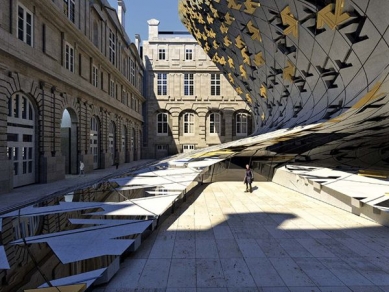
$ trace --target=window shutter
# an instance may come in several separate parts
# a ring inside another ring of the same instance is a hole
[[[183,136],[183,115],[180,115],[179,118],[179,136]]]
[[[232,136],[236,136],[236,115],[234,112],[232,120]]]
[[[248,116],[248,135],[251,135],[252,133],[252,127],[253,129],[252,120],[252,116],[250,113]]]
[[[168,115],[168,136],[172,136],[172,128],[171,130],[172,124],[172,117],[169,113]]]

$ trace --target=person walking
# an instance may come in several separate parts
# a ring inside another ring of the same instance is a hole
[[[251,169],[249,165],[247,164],[246,166],[244,179],[243,182],[246,186],[246,188],[245,192],[251,191],[249,192],[252,193],[252,183],[254,179],[252,170]]]
[[[79,171],[80,169],[79,175],[81,175],[79,176],[84,175],[84,164],[81,160],[80,162],[80,164]]]
[[[116,169],[118,169],[119,163],[119,153],[117,149],[116,149],[114,157],[114,164],[116,167]]]

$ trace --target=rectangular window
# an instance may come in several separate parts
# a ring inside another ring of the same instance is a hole
[[[194,118],[195,118],[193,113],[185,113],[183,116],[183,129],[184,134],[194,134],[195,130]]]
[[[157,76],[157,94],[160,95],[167,95],[167,74],[165,73],[159,73]]]
[[[193,50],[191,49],[185,49],[185,60],[193,60]]]
[[[220,114],[218,113],[211,113],[209,117],[209,125],[210,133],[213,134],[220,134]]]
[[[26,8],[19,4],[18,7],[18,21],[17,23],[18,25],[17,29],[18,33],[18,38],[22,41],[31,46],[32,46],[33,42],[33,17],[31,12],[26,9]]]
[[[8,133],[7,136],[7,141],[17,142],[18,140],[18,136],[19,138],[18,134],[12,133]]]
[[[189,145],[183,145],[183,151],[184,153],[189,152],[195,150],[195,145],[191,144],[187,144]]]
[[[158,54],[158,59],[161,60],[166,60],[166,53],[165,49],[159,49]]]
[[[96,87],[98,87],[98,69],[94,64],[92,67],[92,85]]]
[[[220,94],[220,74],[211,74],[211,95],[214,96],[219,96]]]
[[[188,73],[184,74],[184,95],[193,95],[194,93],[194,81],[193,74],[189,74]]]
[[[63,5],[64,10],[64,14],[68,17],[68,19],[74,23],[75,21],[75,0],[62,0],[64,1]]]
[[[164,145],[157,145],[157,151],[164,151],[168,150],[168,145],[162,144]]]
[[[247,135],[247,127],[248,121],[247,116],[246,114],[238,113],[236,116],[236,132],[237,136],[242,136]]]
[[[116,55],[116,37],[114,33],[110,28],[109,30],[109,59],[111,63],[115,65]]]
[[[115,82],[112,80],[110,80],[110,84],[109,93],[111,97],[115,97]]]
[[[168,133],[168,121],[167,119],[168,117],[166,113],[159,113],[157,116],[157,134],[160,135],[167,135]]]
[[[66,43],[65,46],[65,68],[70,71],[73,72],[74,72],[74,49],[70,44]]]

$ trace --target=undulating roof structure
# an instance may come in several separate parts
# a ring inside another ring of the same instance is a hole
[[[382,170],[387,169],[389,160],[388,118],[388,66],[389,62],[388,1],[323,0],[179,0],[179,11],[182,21],[242,97],[250,106],[255,118],[255,135],[286,129],[284,134],[265,144],[254,144],[252,150],[260,151],[257,156],[271,155],[286,156],[296,163],[335,167]],[[294,129],[293,134],[287,131]]]

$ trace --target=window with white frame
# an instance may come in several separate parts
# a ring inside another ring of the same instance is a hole
[[[70,21],[75,22],[75,0],[63,0],[63,5],[64,13]]]
[[[31,12],[23,6],[19,4],[18,7],[18,20],[17,24],[18,38],[27,44],[31,46],[33,45],[33,16]]]
[[[98,87],[98,70],[97,66],[93,65],[92,68],[92,85],[96,87]]]
[[[185,73],[184,76],[184,95],[193,95],[194,93],[194,77],[192,73]]]
[[[193,113],[185,113],[183,116],[183,133],[186,134],[194,134],[195,130],[195,117]]]
[[[161,135],[166,136],[168,133],[168,114],[166,113],[158,113],[157,116],[157,135]]]
[[[160,144],[158,145],[157,146],[157,151],[167,151],[168,149],[168,145],[164,144]]]
[[[109,59],[111,63],[115,65],[116,55],[116,37],[114,33],[110,28],[109,30]]]
[[[183,145],[183,153],[189,152],[195,150],[195,145],[191,144],[186,144],[188,145]]]
[[[110,83],[109,93],[111,97],[115,97],[115,84],[114,79],[113,81],[111,78]]]
[[[166,60],[166,50],[164,49],[159,49],[158,52],[158,60]]]
[[[221,118],[219,113],[211,113],[209,116],[209,133],[212,134],[220,134],[221,132],[221,122]]]
[[[220,74],[211,74],[211,95],[214,96],[219,96],[220,94]]]
[[[185,49],[185,60],[193,60],[193,49]]]
[[[247,125],[248,125],[247,121],[248,119],[247,114],[243,113],[238,113],[236,116],[236,132],[237,136],[240,136],[247,135]]]
[[[157,75],[157,94],[160,95],[167,95],[167,74],[165,73],[160,73],[158,74]]]
[[[73,72],[74,72],[74,49],[69,43],[65,43],[65,68],[70,71]]]

